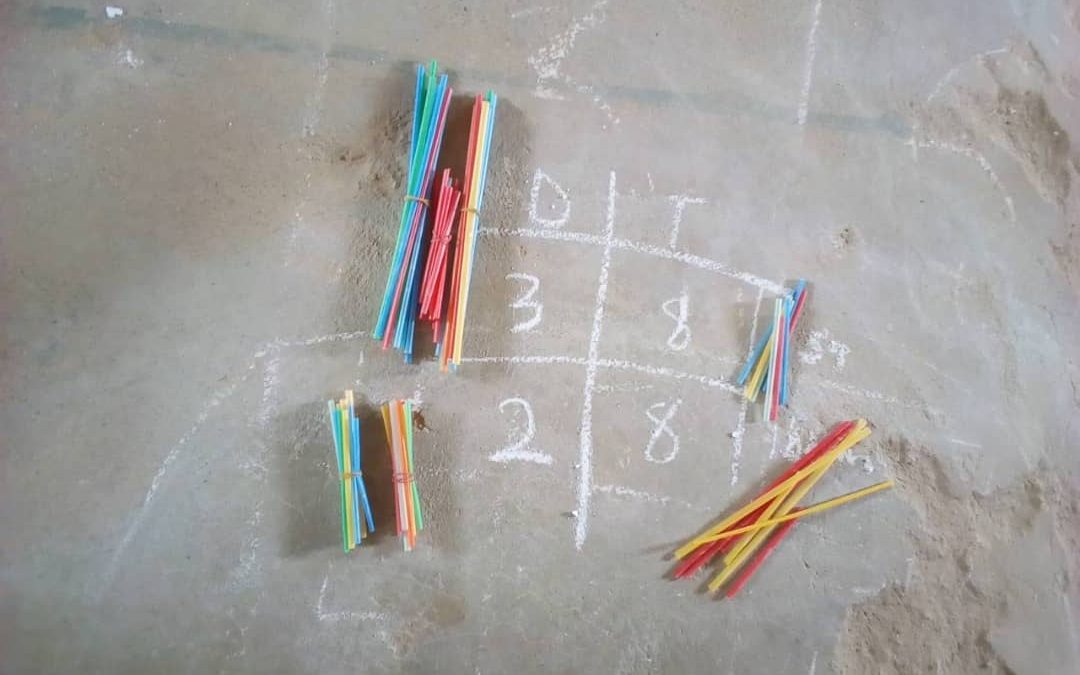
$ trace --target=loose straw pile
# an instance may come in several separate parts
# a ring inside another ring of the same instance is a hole
[[[396,517],[396,530],[402,541],[404,550],[411,551],[415,547],[417,532],[423,529],[423,518],[418,488],[415,480],[413,450],[412,417],[412,405],[408,401],[393,400],[382,406],[382,411],[392,463]]]
[[[406,362],[411,362],[416,319],[419,306],[420,273],[430,193],[445,126],[446,115],[452,93],[445,74],[437,75],[437,63],[433,60],[426,72],[422,64],[417,71],[407,184],[397,240],[383,300],[373,336],[382,341],[384,350],[392,345],[404,353]]]
[[[893,486],[893,481],[885,481],[848,494],[805,507],[798,507],[799,503],[841,455],[871,433],[864,419],[842,422],[755,499],[677,550],[674,555],[682,561],[673,572],[676,579],[690,576],[717,556],[722,555],[722,568],[707,586],[712,593],[728,582],[736,572],[742,571],[727,588],[726,595],[731,598],[743,587],[799,519],[861,498]]]
[[[763,416],[770,421],[777,421],[780,405],[787,406],[789,398],[789,359],[791,339],[805,304],[806,296],[806,282],[799,279],[793,292],[775,300],[773,320],[739,375],[737,382],[740,386],[745,385],[744,395],[751,402],[756,401],[759,394],[764,394],[763,407]]]
[[[362,466],[360,424],[355,412],[355,403],[352,390],[346,390],[344,398],[338,401],[327,401],[340,481],[343,549],[347,552],[359,545],[361,541],[374,531],[373,517],[361,471]]]
[[[494,126],[497,97],[493,91],[488,91],[486,96],[476,96],[473,107],[464,181],[462,192],[464,200],[459,221],[444,332],[441,341],[436,334],[440,359],[440,368],[444,373],[452,367],[456,369],[461,363],[464,332],[470,287],[475,260],[475,249],[479,224],[478,215],[482,205],[487,173],[492,134]]]

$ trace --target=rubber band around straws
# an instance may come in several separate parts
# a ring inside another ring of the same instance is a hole
[[[355,478],[362,478],[363,476],[362,472],[346,472],[341,475],[341,480],[343,481]]]
[[[398,472],[393,474],[393,482],[397,484],[411,484],[415,482],[415,478],[413,474],[406,474]]]
[[[412,201],[417,202],[421,204],[426,207],[430,207],[430,200],[424,198],[411,195],[405,195],[404,197],[405,201]]]

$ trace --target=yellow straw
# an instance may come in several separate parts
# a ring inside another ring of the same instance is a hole
[[[482,101],[476,151],[474,157],[473,176],[465,217],[464,245],[466,246],[462,272],[462,282],[459,289],[459,298],[457,311],[458,317],[455,322],[455,336],[452,359],[455,364],[460,365],[461,361],[465,318],[466,314],[475,248],[474,244],[475,240],[474,232],[476,227],[476,211],[479,203],[482,165],[486,136],[484,132],[487,127],[490,105],[487,101]]]
[[[865,421],[860,419],[844,439],[834,448],[775,487],[760,496],[696,538],[675,551],[676,558],[684,558],[702,544],[717,540],[712,536],[723,531],[736,522],[782,493],[790,491],[791,487],[812,473],[825,461],[840,455],[852,446],[867,437],[870,433]]]
[[[773,341],[775,337],[775,331],[770,337],[760,356],[751,376],[744,389],[744,396],[752,402],[756,400],[758,394],[761,388],[761,382],[766,373],[766,368],[772,349]]]
[[[894,486],[894,481],[887,480],[847,494],[812,505],[793,513],[766,521],[762,521],[745,527],[739,528],[705,537],[703,543],[707,543],[793,520],[825,511],[862,498]]]
[[[723,559],[724,564],[728,564],[753,540],[755,535],[751,534],[745,535],[737,542]],[[776,496],[770,504],[764,510],[758,520],[762,520],[770,518],[781,505],[787,496],[795,487],[794,485],[786,492]]]
[[[338,411],[341,421],[343,448],[343,453],[344,481],[352,472],[350,457],[350,437],[348,416],[344,406],[344,402],[340,402],[338,407]],[[355,547],[356,534],[355,525],[353,521],[352,490],[347,487],[345,494],[346,506],[346,520],[348,536],[349,551]]]
[[[761,527],[753,533],[749,542],[737,552],[733,554],[729,553],[722,561],[728,566],[709,583],[708,588],[710,592],[717,590],[767,539],[776,525]],[[835,455],[829,461],[824,463],[813,473],[796,487],[783,501],[776,510],[780,517],[787,515],[824,475],[839,455]],[[758,522],[769,522],[768,515],[763,514],[763,518]]]

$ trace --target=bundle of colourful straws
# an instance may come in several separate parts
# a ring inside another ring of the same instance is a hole
[[[400,220],[398,236],[382,304],[373,336],[383,341],[383,349],[391,345],[404,352],[406,362],[412,362],[413,340],[418,307],[421,261],[431,186],[441,145],[447,112],[452,93],[445,74],[438,76],[436,62],[432,61],[428,70],[422,64],[417,71],[406,195]]]
[[[442,174],[436,200],[431,239],[421,290],[419,316],[432,324],[432,333],[437,343],[443,341],[440,326],[443,316],[450,242],[452,241],[452,228],[462,192],[454,186],[449,168],[445,169]]]
[[[479,226],[478,217],[483,201],[497,101],[494,91],[488,91],[485,97],[479,95],[475,98],[472,114],[463,189],[464,201],[461,211],[451,281],[444,334],[441,340],[436,336],[440,358],[440,369],[445,372],[452,367],[456,369],[461,363],[465,321],[473,269],[475,261],[475,247]]]
[[[690,576],[718,555],[722,555],[722,568],[707,586],[712,593],[722,586],[738,571],[743,570],[728,588],[726,595],[731,598],[743,587],[799,519],[861,498],[893,486],[893,481],[885,481],[854,492],[809,506],[799,507],[799,503],[841,455],[871,433],[865,420],[860,419],[839,424],[809,452],[788,468],[786,472],[756,498],[677,550],[674,555],[682,561],[673,572],[676,579]]]
[[[386,289],[373,335],[383,342],[384,349],[392,345],[403,352],[406,363],[412,362],[417,318],[430,322],[442,371],[460,366],[469,292],[474,265],[479,213],[482,206],[497,100],[494,91],[474,99],[463,184],[456,188],[449,170],[444,170],[439,182],[434,209],[428,209],[452,91],[445,75],[437,75],[437,64],[433,61],[428,69],[418,66],[406,194]],[[427,223],[429,211],[433,213],[430,230]]]
[[[745,385],[744,396],[753,403],[760,393],[764,393],[763,416],[770,421],[778,420],[779,406],[787,406],[789,398],[789,360],[791,338],[803,310],[807,294],[805,280],[799,280],[793,292],[775,300],[772,322],[753,352],[739,375],[737,382],[740,386]]]
[[[347,552],[353,549],[374,530],[373,518],[362,474],[360,422],[356,416],[353,392],[347,389],[344,398],[336,402],[328,400],[328,406],[340,480],[343,548]]]
[[[395,502],[397,535],[401,536],[404,550],[411,551],[415,547],[417,532],[423,529],[423,518],[418,488],[415,480],[413,455],[412,406],[408,401],[393,400],[382,406],[382,411],[392,463]]]

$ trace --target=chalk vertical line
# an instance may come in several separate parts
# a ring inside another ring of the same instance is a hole
[[[599,349],[603,323],[614,237],[616,173],[612,170],[609,175],[609,182],[604,239],[591,333],[589,343],[583,392],[582,416],[579,434],[579,478],[577,500],[577,518],[575,536],[575,546],[580,552],[587,537],[590,501],[592,490],[592,455],[593,451],[592,428],[592,417],[593,397],[599,362]]]
[[[750,401],[743,395],[735,429],[732,433],[731,483],[733,487],[737,484],[739,475],[739,468],[746,428],[746,421]],[[747,354],[746,359],[751,358],[755,345],[758,322],[758,317],[763,300],[764,288],[759,288],[754,307],[750,335],[748,342]]]
[[[814,64],[817,48],[817,34],[820,23],[820,19],[823,0],[816,0],[813,11],[812,20],[806,41],[803,78],[798,105],[798,124],[803,127],[807,120],[808,115],[809,97],[812,84]]]

